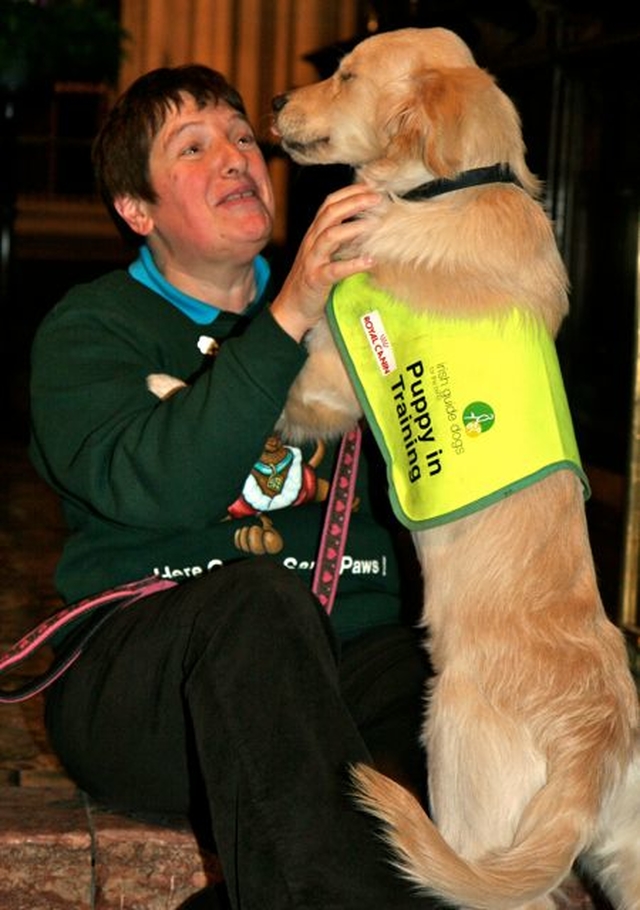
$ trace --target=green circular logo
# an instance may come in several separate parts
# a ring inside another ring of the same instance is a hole
[[[493,426],[495,421],[495,414],[491,406],[484,402],[477,401],[468,405],[464,410],[462,417],[466,434],[472,438],[490,430]]]

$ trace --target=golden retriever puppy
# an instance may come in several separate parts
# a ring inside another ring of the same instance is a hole
[[[540,185],[527,166],[518,112],[490,75],[477,66],[467,46],[449,30],[401,29],[369,37],[344,58],[333,77],[274,98],[274,132],[297,163],[349,163],[357,177],[386,194],[365,244],[376,265],[369,274],[336,286],[328,306],[329,321],[310,334],[308,362],[292,390],[279,428],[291,439],[343,434],[364,411],[386,456],[391,497],[398,517],[410,527],[423,572],[425,641],[435,673],[427,691],[424,729],[432,821],[408,792],[370,767],[352,770],[357,803],[380,821],[395,867],[421,893],[436,894],[455,905],[483,910],[550,909],[575,861],[586,864],[618,910],[640,909],[640,750],[638,697],[621,631],[608,619],[599,595],[584,513],[585,485],[553,343],[567,308],[567,279],[550,223],[539,200]]]

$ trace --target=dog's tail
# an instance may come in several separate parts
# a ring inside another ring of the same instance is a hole
[[[351,769],[356,803],[384,824],[383,836],[392,851],[391,861],[401,875],[423,892],[435,895],[449,902],[477,910],[511,910],[552,892],[568,874],[575,859],[585,846],[585,811],[569,810],[558,813],[558,795],[550,792],[538,795],[533,813],[526,812],[512,845],[507,848],[493,850],[471,861],[464,860],[448,845],[416,799],[403,787],[366,765],[360,764]]]

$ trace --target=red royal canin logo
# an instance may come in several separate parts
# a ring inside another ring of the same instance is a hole
[[[379,311],[375,310],[362,316],[360,321],[380,371],[384,375],[388,375],[396,370],[396,363],[392,347],[385,330]]]

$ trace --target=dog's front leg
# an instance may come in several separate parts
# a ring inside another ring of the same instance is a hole
[[[362,415],[362,410],[331,334],[328,324],[324,318],[309,334],[306,341],[309,357],[290,390],[286,404],[276,429],[284,439],[294,443],[300,443],[306,440],[338,438],[353,427]]]

